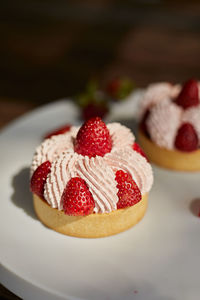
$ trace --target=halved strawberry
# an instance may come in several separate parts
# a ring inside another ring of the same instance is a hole
[[[33,193],[37,195],[42,198],[43,198],[44,189],[44,185],[45,185],[48,173],[50,172],[51,164],[49,161],[45,161],[47,162],[42,163],[34,172],[31,178],[30,184],[30,188],[32,192]]]
[[[134,150],[140,154],[148,160],[147,156],[146,155],[142,149],[139,145],[139,143],[138,145],[135,141],[132,146],[133,150]]]
[[[189,123],[185,123],[179,128],[175,141],[175,146],[178,150],[182,151],[189,152],[196,150],[198,147],[198,137],[196,132],[193,126]]]
[[[46,135],[45,136],[44,138],[46,139],[51,137],[55,135],[63,134],[69,131],[71,127],[71,125],[67,124],[64,125],[50,132]]]
[[[147,120],[149,117],[150,113],[150,109],[147,109],[144,114],[140,123],[140,129],[146,136],[150,138],[150,137],[147,126]]]
[[[185,82],[179,95],[178,96],[175,101],[177,105],[178,105],[186,109],[192,106],[196,106],[199,105],[199,94],[198,81],[193,79],[191,79]]]
[[[73,216],[84,216],[93,213],[94,206],[95,206],[93,197],[88,188],[84,180],[78,177],[73,177],[75,178],[70,179],[66,186],[66,187],[62,195],[61,201],[63,202],[63,209],[65,213],[65,214]]]
[[[110,134],[108,128],[107,128],[105,123],[98,117],[90,119],[89,120],[85,122],[79,130],[76,137],[74,147],[75,152],[76,152],[83,155],[91,157],[95,157],[96,155],[103,156],[111,151],[112,147],[112,142]]]
[[[127,207],[132,206],[139,202],[141,199],[142,198],[141,193],[137,185],[130,174],[125,172],[121,170],[116,171],[116,175],[115,179],[117,182],[118,193],[117,193],[119,200],[117,204],[117,207],[118,209]]]

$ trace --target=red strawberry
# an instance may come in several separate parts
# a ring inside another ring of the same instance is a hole
[[[84,120],[85,121],[89,119],[97,116],[101,118],[105,117],[105,116],[109,111],[109,100],[107,96],[104,92],[100,90],[98,82],[96,80],[93,80],[89,81],[84,92],[76,96],[75,100],[79,107],[80,108],[81,116]]]
[[[139,143],[138,145],[135,141],[132,146],[133,150],[134,150],[139,153],[148,160],[146,155],[139,145]]]
[[[109,95],[113,97],[113,98],[117,98],[118,92],[120,88],[120,85],[121,83],[119,78],[117,78],[115,79],[110,82],[109,83],[106,88],[107,91]]]
[[[134,86],[133,82],[130,79],[126,78],[115,78],[115,79],[109,82],[106,88],[106,91],[111,98],[116,101],[120,100],[124,100],[131,92],[133,90]]]
[[[180,93],[175,101],[176,101],[176,104],[186,109],[192,106],[195,106],[199,104],[199,96],[198,81],[194,80],[195,79],[191,79],[184,83],[184,84]]]
[[[130,174],[125,172],[121,170],[116,171],[116,175],[115,179],[117,182],[118,193],[117,193],[119,200],[117,204],[117,207],[118,209],[127,207],[132,206],[139,202],[141,199],[142,198],[141,193],[138,187]]]
[[[67,125],[62,125],[64,126],[60,127],[53,131],[47,134],[44,138],[46,139],[52,137],[54,135],[64,134],[65,133],[70,130],[71,126],[69,124],[65,124]]]
[[[189,123],[185,123],[179,128],[175,141],[175,146],[178,150],[188,152],[196,150],[198,147],[198,137],[196,132],[193,126]]]
[[[110,134],[108,129],[103,121],[98,117],[90,119],[89,120],[85,122],[79,130],[76,137],[75,142],[74,148],[77,153],[91,157],[95,157],[96,155],[103,156],[111,151],[112,147],[112,142]]]
[[[63,207],[65,214],[75,216],[84,216],[93,213],[94,206],[94,200],[84,180],[78,177],[73,177],[75,178],[70,179],[66,186],[66,187],[62,195],[61,201],[63,201]]]
[[[45,183],[47,178],[48,173],[50,172],[51,164],[49,161],[45,161],[47,162],[42,163],[34,172],[32,176],[30,184],[30,188],[32,192],[33,193],[37,195],[42,198],[43,198],[44,188]]]

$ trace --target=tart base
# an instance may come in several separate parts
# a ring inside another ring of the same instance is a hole
[[[200,171],[200,150],[198,150],[191,152],[184,152],[176,150],[168,150],[164,148],[162,148],[153,143],[140,129],[138,135],[138,140],[140,145],[144,151],[147,156],[149,160],[157,165],[168,169],[180,171]]]
[[[110,213],[96,214],[95,213],[87,216],[71,216],[64,214],[64,212],[52,207],[46,202],[35,194],[33,194],[34,209],[40,221],[48,227],[56,231],[66,235],[85,238],[93,238],[104,237],[116,234],[126,230],[134,225],[140,221],[144,215],[147,207],[147,200],[148,196],[147,194],[142,197],[142,200],[135,205],[124,209],[119,209]]]

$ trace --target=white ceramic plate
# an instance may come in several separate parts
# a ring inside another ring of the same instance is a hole
[[[133,228],[123,233],[110,237],[98,239],[83,239],[64,236],[45,227],[37,219],[33,210],[31,195],[29,191],[29,167],[35,147],[41,141],[41,137],[52,128],[67,122],[76,124],[78,115],[74,106],[69,102],[63,100],[44,107],[22,117],[3,130],[0,137],[0,159],[1,179],[0,197],[1,201],[0,218],[0,257],[1,263],[0,280],[5,286],[24,299],[35,300],[79,299],[91,300],[197,300],[200,296],[200,257],[200,219],[195,214],[195,210],[199,204],[198,199],[200,195],[200,174],[172,172],[154,167],[155,182],[149,198],[149,206],[145,218]],[[125,104],[124,116],[119,114],[120,109],[116,106],[108,119],[125,119],[131,116],[128,104]],[[130,108],[134,114],[134,105],[130,100]],[[127,121],[131,125],[132,119]]]

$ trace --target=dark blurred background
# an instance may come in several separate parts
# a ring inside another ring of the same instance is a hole
[[[8,0],[1,3],[0,16],[1,20],[0,33],[1,42],[0,53],[0,97],[23,100],[39,103],[65,96],[70,96],[79,91],[84,87],[89,78],[95,76],[101,81],[105,81],[117,75],[127,75],[134,79],[139,86],[144,86],[150,82],[160,80],[181,81],[189,77],[200,77],[200,1],[158,1],[154,0],[132,1],[92,0],[84,1],[48,0],[44,1],[22,0],[14,1]]]
[[[89,79],[96,77],[102,85],[116,76],[128,76],[133,79],[138,87],[143,87],[151,82],[165,80],[175,82],[180,82],[191,77],[200,78],[200,1],[167,1],[145,0],[139,1],[89,0],[85,1],[77,0],[72,1],[60,0],[21,0],[15,1],[7,0],[1,2],[0,19],[0,127],[27,111],[37,106],[62,97],[72,96],[82,91]],[[0,295],[2,299],[17,299],[1,287]]]

